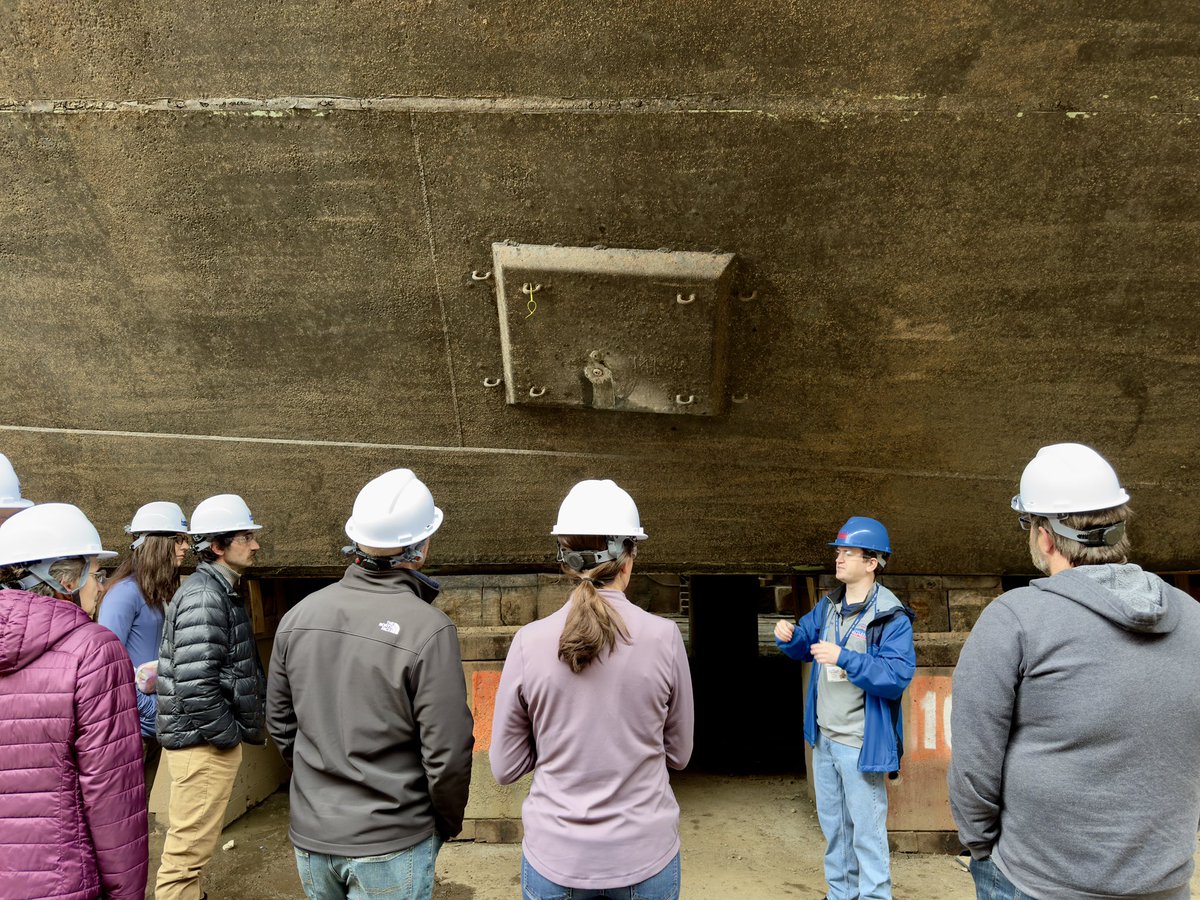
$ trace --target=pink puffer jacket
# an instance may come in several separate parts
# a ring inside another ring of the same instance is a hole
[[[68,602],[13,590],[0,590],[0,895],[7,900],[94,900],[98,897],[137,900],[144,896],[148,867],[147,814],[142,767],[142,747],[131,660],[115,635]]]

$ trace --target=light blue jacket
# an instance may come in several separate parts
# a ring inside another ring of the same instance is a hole
[[[164,614],[162,610],[153,608],[146,603],[134,577],[130,576],[111,586],[104,596],[97,618],[98,623],[115,633],[128,653],[134,668],[152,660],[157,660],[163,628]],[[146,694],[138,690],[136,698],[141,722],[141,734],[146,737],[154,737],[157,700],[155,694]]]
[[[864,692],[864,737],[857,768],[864,772],[898,772],[904,745],[900,698],[914,675],[916,662],[912,626],[914,613],[886,588],[880,584],[876,598],[875,616],[867,626],[867,653],[842,649],[836,664],[845,670],[848,680]],[[785,655],[802,662],[812,662],[811,645],[825,638],[821,634],[832,604],[841,604],[846,587],[839,585],[796,624],[792,640],[786,643],[776,640],[777,646]],[[816,714],[817,692],[822,666],[814,661],[810,677],[804,711],[804,736],[809,745],[815,745],[818,729]]]

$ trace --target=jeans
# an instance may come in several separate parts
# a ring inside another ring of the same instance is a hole
[[[824,861],[829,900],[891,900],[890,862],[886,823],[888,803],[884,773],[864,773],[857,770],[860,749],[830,740],[818,732],[817,742],[813,749],[813,763],[818,817],[827,845]]]
[[[303,889],[310,900],[366,900],[370,898],[393,898],[397,900],[429,900],[433,893],[436,857],[443,842],[436,834],[411,847],[383,855],[360,857],[332,856],[295,848],[297,866]]]
[[[982,860],[972,860],[969,867],[976,889],[977,900],[1035,900],[1031,895],[1025,894],[1015,887],[989,857]]]
[[[678,900],[680,893],[681,873],[680,857],[678,853],[661,871],[634,885],[600,889],[569,888],[552,882],[536,871],[522,854],[521,870],[522,897],[526,900],[590,900],[594,898],[608,898],[612,900]]]

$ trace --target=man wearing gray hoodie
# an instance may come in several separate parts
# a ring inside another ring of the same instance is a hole
[[[1108,898],[1188,898],[1200,813],[1200,603],[1128,561],[1128,497],[1111,466],[1092,449],[1075,443],[1043,447],[1025,469],[1013,507],[1020,512],[1035,566],[1047,576],[1001,596],[986,608],[964,646],[954,677],[953,753],[949,776],[951,806],[962,840],[970,852],[978,900],[1034,898],[1041,900],[1104,900]]]

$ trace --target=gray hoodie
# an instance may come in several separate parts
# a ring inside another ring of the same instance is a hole
[[[1016,886],[1033,897],[1075,900],[1188,897],[1200,812],[1200,603],[1133,564],[1075,567],[1003,595],[986,608],[965,644],[954,676],[952,722],[953,754],[949,777],[951,806],[963,842],[977,859],[989,856]]]

